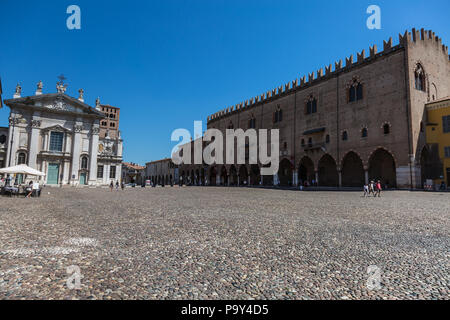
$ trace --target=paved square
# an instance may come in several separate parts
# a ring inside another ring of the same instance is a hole
[[[65,299],[357,299],[448,299],[450,290],[450,194],[398,192],[384,193],[382,199],[362,198],[359,192],[302,192],[237,188],[166,187],[162,188],[131,189],[111,192],[107,189],[58,189],[46,188],[40,199],[19,199],[1,198],[0,219],[0,298]]]

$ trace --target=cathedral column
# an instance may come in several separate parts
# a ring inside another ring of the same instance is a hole
[[[15,166],[16,164],[16,155],[19,144],[20,134],[20,128],[18,127],[19,121],[18,115],[14,113],[15,114],[11,113],[11,116],[9,120],[9,125],[10,123],[9,129],[8,140],[7,151],[7,155],[5,167]]]
[[[80,163],[80,158],[82,146],[81,133],[83,127],[81,122],[77,121],[75,125],[74,126],[74,132],[72,144],[72,161],[71,184],[74,185],[78,185],[79,181],[79,176],[78,178]]]
[[[36,119],[33,116],[33,120],[31,122],[31,131],[29,147],[28,164],[31,168],[37,169],[37,157],[39,150],[39,143],[40,129],[41,121]],[[40,114],[36,114],[34,115],[38,115]]]
[[[292,176],[293,186],[296,186],[294,187],[298,186],[298,172],[294,170],[292,173]]]
[[[97,183],[97,159],[98,155],[99,133],[99,128],[97,125],[93,125],[91,132],[90,151],[90,157],[89,180],[89,184],[92,185],[96,185]]]
[[[319,186],[319,175],[318,171],[315,171],[315,180],[316,186]]]
[[[369,184],[369,172],[367,167],[364,167],[365,179],[365,184]]]

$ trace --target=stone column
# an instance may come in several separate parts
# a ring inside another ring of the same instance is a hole
[[[343,187],[342,186],[342,174],[341,170],[338,170],[339,185],[339,188]]]
[[[116,180],[118,180],[120,184],[122,180],[122,163],[121,163],[116,166]]]
[[[319,186],[319,175],[318,171],[315,171],[315,181],[317,186]]]
[[[110,164],[104,164],[104,168],[103,183],[105,185],[109,185],[110,181],[109,177],[110,173]]]
[[[240,184],[240,177],[238,174],[237,179],[237,185],[239,188]]]
[[[75,125],[74,126],[74,131],[72,145],[72,163],[71,180],[71,184],[74,185],[78,185],[79,181],[79,175],[78,177],[80,162],[80,158],[82,146],[81,132],[82,132],[83,127],[81,122],[77,121]]]
[[[220,174],[217,174],[216,177],[216,186],[219,186],[221,182],[220,179]]]
[[[39,150],[39,141],[40,131],[41,121],[33,117],[33,119],[31,122],[31,132],[29,145],[28,164],[31,168],[37,169],[37,157]]]
[[[63,175],[64,173],[62,183],[64,184],[68,184],[70,181],[70,161],[68,160],[64,160],[63,165],[64,168]]]
[[[368,184],[369,184],[369,172],[367,168],[364,168],[365,174],[365,183]]]
[[[6,151],[7,151],[5,166],[6,167],[7,167],[13,166],[12,159],[10,162],[10,155],[12,155],[12,146],[11,142],[13,138],[13,127],[14,121],[11,117],[9,123],[9,125],[8,138]]]
[[[89,161],[90,159],[89,174],[89,185],[96,185],[97,183],[97,158],[98,154],[99,132],[99,126],[94,124],[91,131],[90,152],[90,156]]]
[[[298,172],[294,170],[292,173],[292,178],[293,186],[297,187],[298,185]]]

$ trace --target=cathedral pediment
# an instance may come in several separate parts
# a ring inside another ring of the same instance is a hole
[[[39,109],[44,109],[50,112],[53,111],[57,113],[65,113],[78,114],[81,116],[85,115],[94,116],[102,119],[105,115],[101,112],[79,100],[69,96],[64,93],[57,93],[55,94],[45,94],[5,100],[5,104],[11,107],[17,107]]]
[[[42,129],[42,131],[46,132],[47,131],[52,131],[68,133],[72,133],[72,131],[60,125],[55,125],[53,126],[47,127]]]

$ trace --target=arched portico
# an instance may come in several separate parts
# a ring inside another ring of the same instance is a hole
[[[395,160],[391,153],[386,150],[382,148],[380,148],[373,152],[369,159],[369,178],[376,181],[380,180],[383,186],[396,187],[396,167]]]
[[[320,160],[318,164],[318,182],[320,186],[331,187],[339,187],[339,177],[335,160],[329,154],[325,154]]]
[[[352,151],[349,151],[345,156],[342,162],[342,187],[360,187],[364,186],[365,182],[365,172],[364,168],[363,163],[359,155]]]

